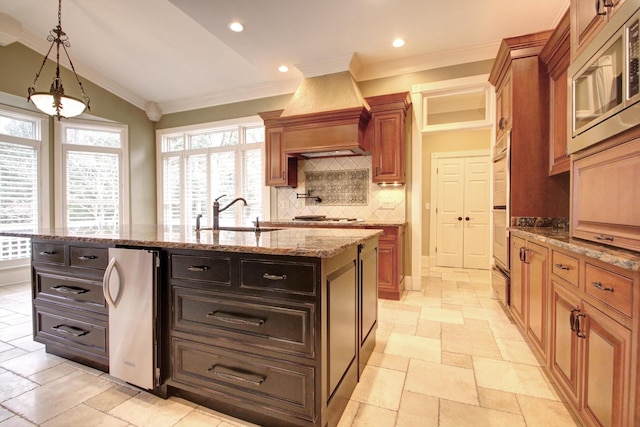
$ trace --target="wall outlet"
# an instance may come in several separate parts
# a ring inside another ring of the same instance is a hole
[[[393,200],[382,200],[380,204],[380,209],[393,209],[395,208],[395,204]]]

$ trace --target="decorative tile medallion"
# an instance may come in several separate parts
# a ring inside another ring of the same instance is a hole
[[[348,170],[309,171],[305,172],[305,187],[307,191],[311,191],[311,196],[316,196],[321,198],[321,205],[368,205],[369,177],[369,169],[353,169]],[[307,206],[317,204],[313,199],[308,199],[304,202]]]

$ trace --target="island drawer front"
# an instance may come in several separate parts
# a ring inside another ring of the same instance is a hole
[[[96,311],[103,313],[107,313],[107,309],[103,292],[102,281],[70,277],[35,268],[35,296],[36,300],[47,300],[52,302],[74,306],[78,308]]]
[[[32,257],[34,262],[53,264],[64,265],[65,261],[64,252],[64,244],[46,243],[43,242],[39,243],[32,243]]]
[[[242,352],[236,352],[212,346],[207,346],[185,340],[174,338],[172,344],[174,363],[172,370],[172,379],[179,383],[206,389],[225,398],[238,399],[262,408],[266,411],[287,412],[308,420],[314,419],[313,391],[314,377],[314,368],[300,364],[252,356]]]
[[[632,317],[633,293],[633,279],[588,263],[587,262],[585,272],[585,279],[586,293],[594,297],[629,317]]]
[[[559,251],[553,250],[552,253],[552,273],[565,280],[569,283],[577,287],[579,286],[578,278],[579,264],[579,259],[573,257]]]
[[[315,287],[316,265],[312,263],[278,261],[250,259],[242,259],[240,262],[240,287],[246,289],[252,289],[265,291],[278,292],[307,295],[311,296],[315,295]]]
[[[103,356],[107,356],[107,331],[108,329],[106,319],[102,321],[85,317],[67,310],[63,311],[58,308],[54,309],[39,305],[34,305],[35,317],[36,341],[46,343],[50,342],[84,352]]]
[[[230,257],[201,257],[189,255],[181,255],[173,254],[170,256],[171,274],[172,279],[194,280],[196,281],[213,283],[226,286],[231,286],[232,280],[231,269],[232,269]]]
[[[173,323],[172,329],[192,333],[226,337],[234,341],[241,341],[262,349],[266,349],[290,353],[294,352],[303,356],[314,356],[314,351],[312,331],[315,314],[315,305],[268,301],[263,298],[256,300],[181,287],[172,286]]]
[[[108,255],[108,248],[85,247],[81,246],[70,246],[70,267],[105,270],[109,262]]]

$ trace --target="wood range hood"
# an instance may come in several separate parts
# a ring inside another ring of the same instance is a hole
[[[279,117],[274,118],[282,130],[282,142],[285,155],[304,159],[308,158],[362,155],[370,151],[365,141],[365,132],[371,115],[369,105],[362,95],[349,71],[308,78],[303,81]]]

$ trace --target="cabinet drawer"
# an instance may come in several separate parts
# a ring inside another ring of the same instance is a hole
[[[210,390],[234,400],[241,399],[262,408],[267,412],[286,412],[308,420],[314,420],[313,397],[314,371],[312,367],[265,358],[250,356],[245,353],[231,351],[213,346],[207,346],[193,342],[174,338],[172,342],[172,352],[174,356],[172,370],[173,380],[185,384]]]
[[[106,269],[108,262],[108,248],[99,248],[76,246],[70,246],[70,267],[93,269]]]
[[[552,252],[552,273],[573,285],[578,287],[579,261],[578,259],[558,251],[554,250]]]
[[[35,282],[35,298],[57,303],[71,305],[79,308],[92,310],[104,313],[107,311],[101,281],[69,277],[52,272],[36,269],[34,278]]]
[[[64,265],[65,261],[64,256],[64,245],[60,244],[50,243],[33,243],[32,248],[32,257],[34,262],[37,262],[53,264]]]
[[[633,279],[602,268],[586,263],[585,278],[586,293],[594,297],[630,317],[632,316],[633,294]]]
[[[228,257],[202,257],[187,255],[177,255],[173,254],[171,257],[171,278],[176,279],[194,280],[197,281],[214,283],[220,285],[231,286],[232,281],[231,272],[231,259]]]
[[[314,304],[297,304],[260,300],[249,300],[245,297],[235,297],[230,295],[179,287],[172,287],[172,306],[174,307],[172,328],[176,330],[212,336],[223,336],[236,341],[241,341],[263,349],[292,352],[308,356],[314,356],[313,338],[312,334],[315,308]]]
[[[315,287],[316,265],[312,263],[276,261],[271,261],[247,259],[240,260],[241,265],[240,272],[240,288],[311,295],[315,295]]]
[[[90,353],[105,357],[107,353],[107,326],[106,317],[101,320],[86,317],[77,312],[47,307],[40,305],[34,305],[35,315],[35,341],[46,343],[51,342],[82,353]]]

